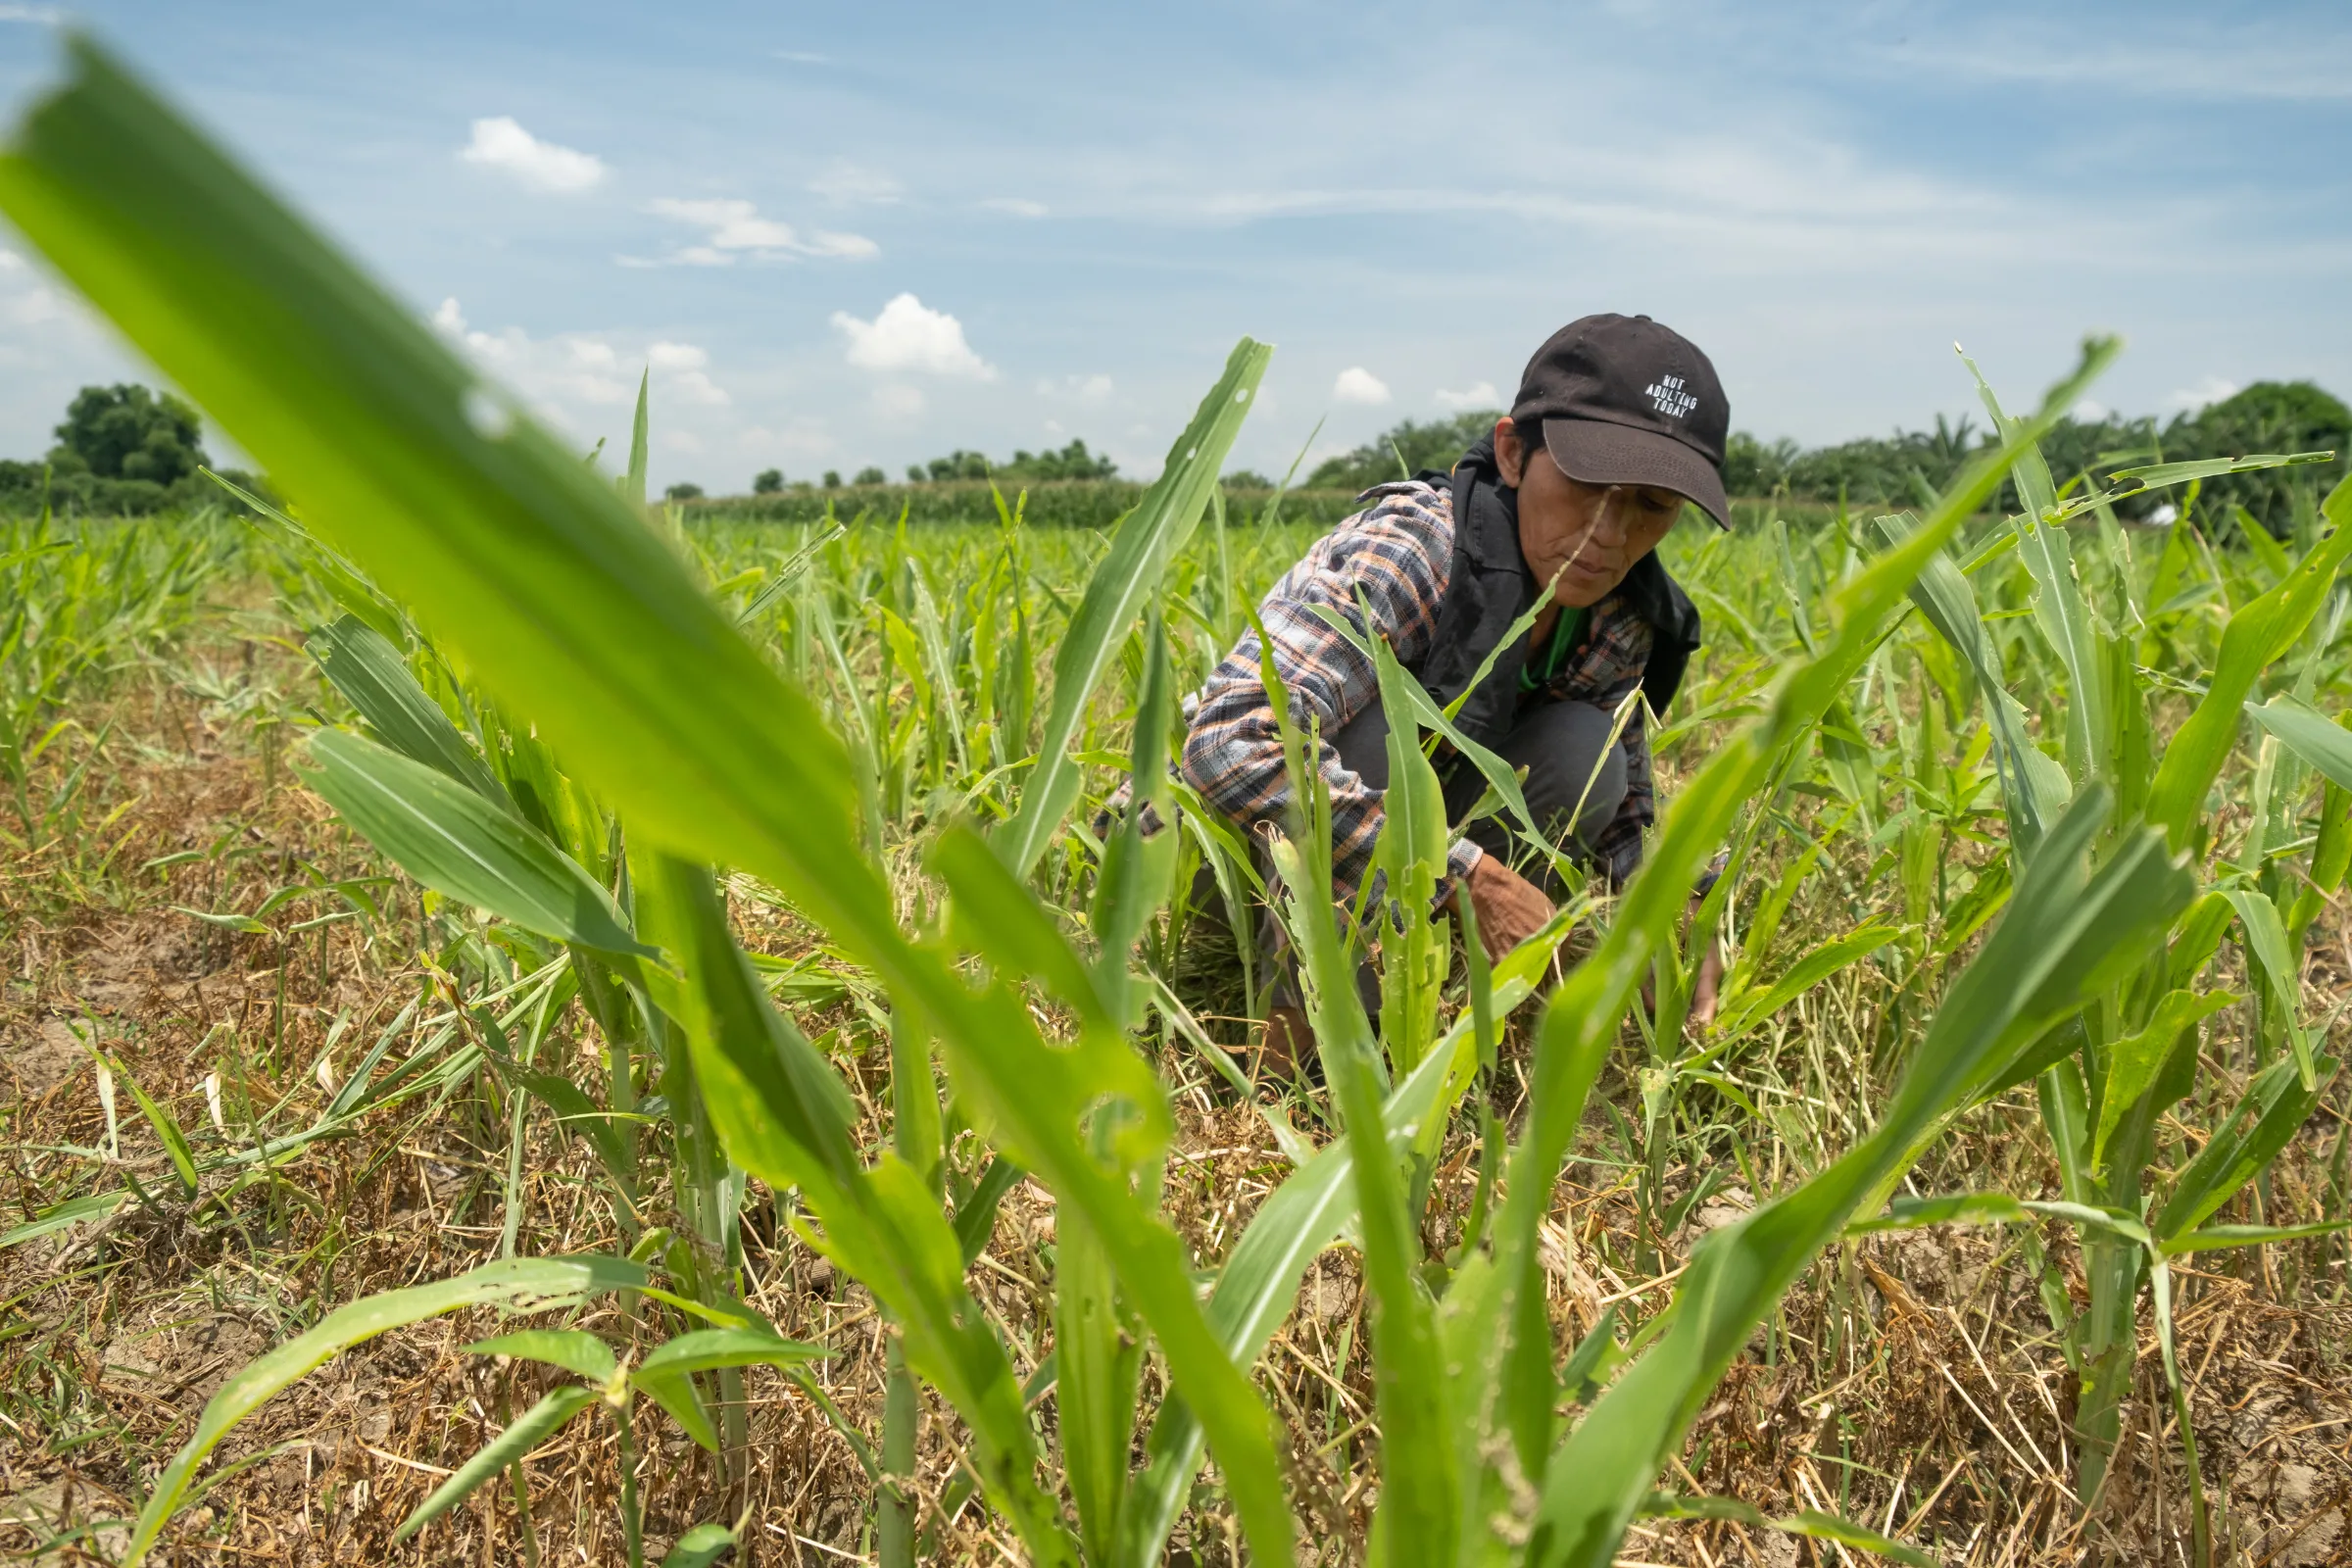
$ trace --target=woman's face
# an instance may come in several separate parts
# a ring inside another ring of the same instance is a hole
[[[1567,476],[1540,445],[1530,451],[1507,416],[1496,424],[1495,437],[1496,464],[1504,482],[1517,488],[1520,542],[1525,559],[1540,582],[1553,583],[1553,598],[1564,607],[1591,607],[1617,588],[1631,567],[1652,551],[1678,517],[1685,503],[1679,493],[1651,486],[1596,486]]]

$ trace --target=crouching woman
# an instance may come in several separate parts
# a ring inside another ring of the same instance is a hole
[[[1442,708],[1461,699],[1456,727],[1525,772],[1524,795],[1537,824],[1555,846],[1618,886],[1638,869],[1657,807],[1642,710],[1664,710],[1701,635],[1696,611],[1654,555],[1687,502],[1728,526],[1722,466],[1729,410],[1710,362],[1685,338],[1646,318],[1606,315],[1579,318],[1550,337],[1530,361],[1509,413],[1447,472],[1434,470],[1364,493],[1370,506],[1337,525],[1277,582],[1260,607],[1275,667],[1292,696],[1294,721],[1319,737],[1313,760],[1330,791],[1334,897],[1351,906],[1372,859],[1387,780],[1386,724],[1372,662],[1316,612],[1320,607],[1368,625]],[[1250,631],[1216,668],[1193,711],[1181,770],[1208,804],[1253,834],[1279,828],[1290,801],[1280,733],[1260,674],[1258,635]],[[1502,823],[1491,817],[1472,824],[1449,848],[1446,898],[1469,900],[1483,945],[1498,956],[1537,930],[1551,913],[1558,881],[1539,857],[1522,876]],[[1264,1064],[1283,1072],[1299,1067],[1311,1037],[1286,963],[1268,1011]],[[1440,759],[1449,820],[1461,821],[1483,793],[1484,778],[1462,758]],[[1710,950],[1694,982],[1692,1017],[1711,1016],[1721,961]],[[1531,627],[1513,640],[1509,634],[1542,602]]]

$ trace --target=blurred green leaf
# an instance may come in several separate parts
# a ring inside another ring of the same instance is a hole
[[[2245,711],[2297,757],[2340,788],[2352,791],[2352,732],[2291,695],[2281,695],[2265,704],[2247,703]]]

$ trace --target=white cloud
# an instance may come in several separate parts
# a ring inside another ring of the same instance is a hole
[[[844,312],[835,311],[830,321],[848,337],[847,363],[858,368],[886,371],[911,370],[942,376],[994,380],[998,373],[969,347],[959,321],[951,315],[925,307],[913,293],[902,293],[890,300],[872,321],[860,320]]]
[[[2079,423],[2099,423],[2110,417],[2115,411],[2093,398],[2082,397],[2069,411],[2069,416]]]
[[[793,229],[783,222],[760,218],[752,202],[738,199],[687,199],[665,198],[652,202],[652,212],[710,229],[710,244],[719,250],[790,250],[799,243]]]
[[[773,51],[775,58],[795,64],[821,65],[830,63],[830,57],[821,53],[785,50]]]
[[[460,152],[463,160],[506,172],[530,188],[555,193],[571,194],[589,190],[606,178],[607,167],[597,156],[536,138],[509,116],[473,120],[470,143]]]
[[[563,333],[543,340],[512,325],[496,333],[470,328],[457,298],[446,298],[430,317],[433,327],[461,343],[477,364],[519,392],[534,412],[558,429],[596,430],[604,421],[601,412],[634,406],[640,365],[650,368],[655,400],[674,407],[720,408],[733,402],[729,393],[710,379],[709,351],[695,345],[659,339],[641,347],[590,333]]]
[[[880,247],[861,235],[818,230],[804,240],[791,224],[760,216],[752,201],[728,198],[660,198],[650,205],[651,212],[707,230],[704,243],[681,248],[662,260],[675,266],[728,266],[744,255],[758,261],[785,260],[796,256],[861,259],[877,255]],[[622,257],[623,266],[658,265],[635,258]]]
[[[2165,407],[2169,410],[2192,414],[2211,404],[2224,400],[2240,390],[2238,384],[2219,376],[2208,374],[2193,387],[2175,391],[2166,399]]]
[[[1045,204],[1031,199],[1011,197],[1000,197],[983,200],[979,205],[985,209],[1026,219],[1039,219],[1048,216],[1049,210]]]
[[[1440,407],[1459,412],[1496,408],[1501,405],[1501,399],[1493,381],[1481,380],[1466,390],[1458,391],[1439,389],[1434,392],[1434,399]]]
[[[903,422],[919,416],[925,408],[926,401],[921,389],[898,383],[887,383],[874,389],[872,401],[876,414],[884,419]]]
[[[6,318],[9,324],[21,326],[38,325],[59,319],[67,315],[64,304],[55,292],[45,287],[36,286],[24,293],[9,298],[5,305]]]
[[[1366,406],[1388,405],[1392,397],[1389,386],[1362,367],[1350,367],[1341,371],[1335,380],[1331,397],[1338,403]]]
[[[902,201],[904,188],[897,179],[885,172],[843,161],[836,164],[808,185],[811,192],[836,205],[891,205]]]
[[[706,372],[699,369],[690,369],[670,375],[662,384],[668,394],[690,404],[706,407],[725,406],[732,402],[729,394],[711,382]]]
[[[0,5],[0,22],[55,25],[63,24],[66,13],[54,7],[17,4]]]

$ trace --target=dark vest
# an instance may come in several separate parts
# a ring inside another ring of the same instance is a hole
[[[1455,526],[1449,583],[1439,610],[1431,648],[1410,669],[1441,708],[1464,692],[1487,656],[1533,604],[1542,587],[1520,551],[1516,491],[1499,483],[1491,438],[1471,447],[1449,473],[1428,468],[1414,477],[1450,492]],[[1651,553],[1635,565],[1615,591],[1651,628],[1654,636],[1641,684],[1652,710],[1663,712],[1679,687],[1691,653],[1700,645],[1701,625],[1696,608]],[[1455,723],[1470,739],[1494,749],[1513,728],[1530,638],[1524,634],[1504,650],[1456,714]]]

